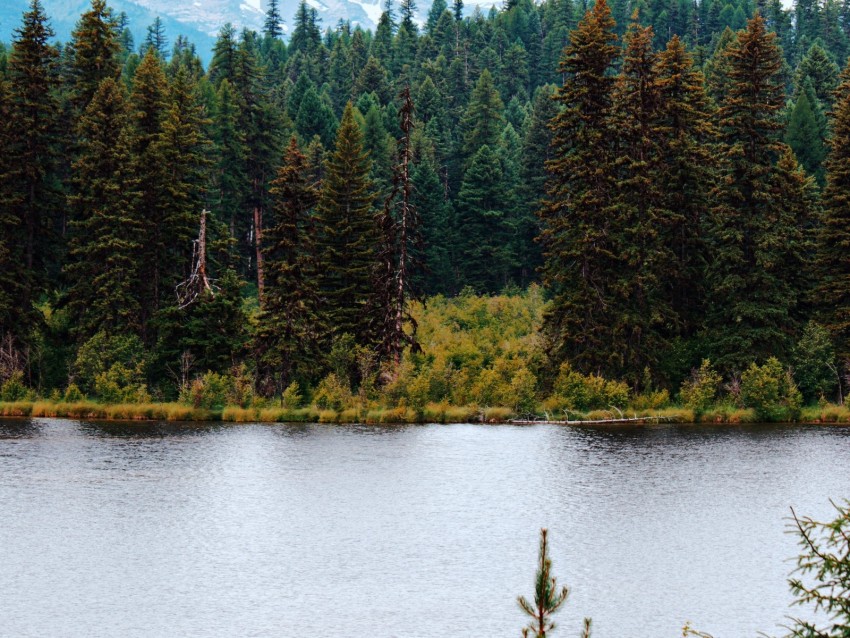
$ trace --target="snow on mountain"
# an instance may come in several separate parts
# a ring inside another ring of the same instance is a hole
[[[110,6],[117,12],[126,12],[137,43],[143,40],[146,28],[158,15],[164,21],[168,38],[173,42],[177,35],[185,35],[195,44],[201,57],[208,61],[215,36],[226,23],[231,23],[238,29],[247,28],[261,31],[267,7],[267,0],[109,0]],[[345,20],[368,29],[374,29],[383,9],[384,0],[307,0],[308,4],[316,9],[323,29],[335,26],[339,20]],[[42,0],[58,38],[67,41],[79,16],[90,4],[90,0]],[[28,0],[0,0],[0,41],[10,42],[13,30],[19,25],[22,13],[26,10]],[[299,0],[281,0],[280,9],[287,25],[292,25]],[[464,0],[468,12],[477,6],[485,11],[498,2],[494,0]],[[423,21],[431,4],[430,0],[418,0],[419,16]]]

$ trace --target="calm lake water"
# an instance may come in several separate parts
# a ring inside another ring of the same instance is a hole
[[[593,616],[596,638],[677,638],[685,621],[720,638],[781,634],[790,599],[786,583],[798,547],[786,529],[789,507],[817,517],[831,514],[828,499],[850,497],[850,429],[823,427],[649,427],[638,429],[484,426],[363,427],[256,425],[117,425],[58,420],[0,421],[0,635],[11,637],[215,637],[280,636],[448,638],[453,636],[516,637],[524,621],[514,598],[532,592],[539,527],[550,527],[554,573],[573,589],[554,636],[577,636],[582,616]]]

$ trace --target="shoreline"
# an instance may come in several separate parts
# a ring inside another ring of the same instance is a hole
[[[410,407],[376,408],[323,409],[315,406],[296,408],[267,407],[263,408],[243,408],[235,406],[220,408],[198,408],[176,403],[122,404],[99,404],[94,402],[60,403],[45,401],[20,401],[16,402],[0,402],[0,418],[60,418],[112,422],[199,422],[244,423],[311,423],[355,425],[469,424],[520,425],[605,426],[642,427],[653,424],[702,425],[742,425],[768,422],[758,418],[753,410],[719,407],[699,415],[685,408],[668,408],[651,410],[570,412],[568,419],[558,419],[548,415],[517,415],[511,409],[499,407],[455,406],[432,404],[418,410]],[[797,425],[850,425],[850,408],[830,405],[804,408],[797,420],[771,422],[776,424]]]

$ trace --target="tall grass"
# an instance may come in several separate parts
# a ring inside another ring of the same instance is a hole
[[[339,411],[312,406],[300,408],[272,407],[248,407],[228,406],[221,410],[204,409],[178,403],[102,404],[91,401],[62,402],[40,400],[32,401],[0,402],[0,417],[35,418],[60,418],[125,421],[224,421],[236,423],[263,422],[267,423],[388,424],[433,423],[447,424],[464,423],[503,423],[516,417],[514,411],[506,407],[453,406],[446,403],[429,403],[418,409],[403,405],[395,407],[362,407],[350,406]],[[596,410],[583,413],[569,412],[569,421],[595,421],[614,420],[624,417],[643,417],[665,423],[695,423],[744,424],[760,422],[755,411],[726,404],[716,404],[698,416],[690,409],[675,407],[655,409],[627,410],[623,413],[607,410]],[[850,424],[850,407],[827,405],[804,407],[798,421],[803,423]]]

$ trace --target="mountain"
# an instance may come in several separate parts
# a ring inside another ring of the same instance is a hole
[[[214,33],[203,29],[197,24],[191,21],[182,21],[173,16],[171,12],[158,11],[143,5],[152,3],[145,3],[132,0],[109,0],[109,4],[117,14],[123,12],[127,14],[129,25],[138,46],[144,39],[147,27],[158,15],[162,18],[169,41],[173,42],[178,35],[185,35],[197,48],[199,54],[207,63],[211,57],[212,48],[215,40]],[[90,7],[90,0],[41,0],[44,6],[57,40],[63,42],[69,41],[80,15]],[[29,0],[0,0],[0,42],[10,43],[13,38],[13,31],[20,26],[22,14],[28,9]],[[190,4],[182,0],[178,0],[173,4]],[[203,4],[214,4],[207,0]],[[200,0],[195,3],[201,5]]]
[[[147,27],[158,16],[163,19],[169,40],[173,42],[178,35],[185,35],[195,44],[202,59],[209,61],[215,37],[223,25],[229,22],[238,28],[261,30],[266,10],[266,0],[108,0],[115,13],[126,12],[137,44],[143,41]],[[341,19],[368,29],[374,29],[383,9],[383,0],[307,0],[308,4],[317,10],[323,28],[332,27]],[[68,41],[78,18],[90,5],[89,0],[42,0],[59,41]],[[28,0],[0,0],[0,42],[10,42],[15,28],[20,24],[21,16],[28,4]],[[299,0],[284,0],[279,4],[287,26],[292,23]],[[466,7],[481,6],[484,10],[494,4],[494,0],[465,0]],[[430,7],[430,0],[424,0],[418,3],[419,18],[423,19]]]

